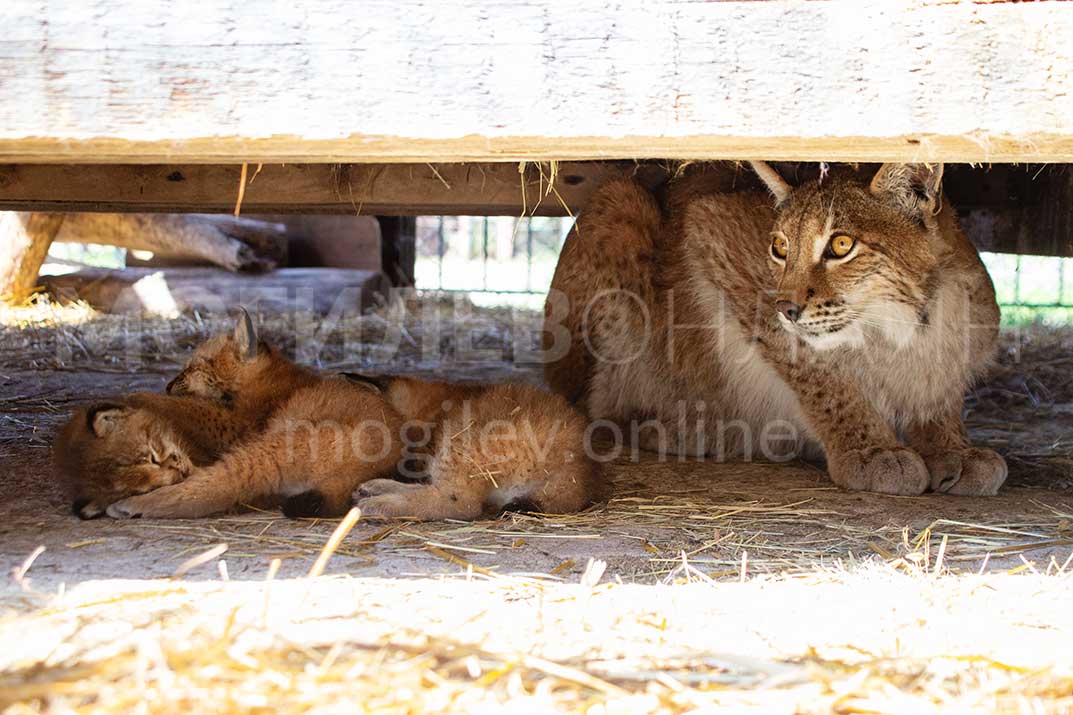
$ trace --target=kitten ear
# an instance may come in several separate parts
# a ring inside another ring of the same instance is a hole
[[[241,360],[251,360],[257,356],[259,348],[258,338],[251,317],[244,307],[239,307],[240,315],[236,323],[234,331],[234,338],[238,355]]]
[[[921,163],[902,164],[894,163],[883,164],[871,181],[870,188],[873,195],[888,199],[901,209],[911,214],[921,216],[934,213],[939,203],[944,165],[940,163],[925,164]]]
[[[778,172],[765,162],[759,161],[750,161],[749,163],[754,171],[775,198],[777,206],[783,203],[792,191],[792,187],[778,174]]]
[[[127,408],[114,403],[100,403],[89,408],[86,413],[87,425],[96,437],[102,437],[111,432],[122,420]]]

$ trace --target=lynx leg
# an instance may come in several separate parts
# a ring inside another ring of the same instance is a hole
[[[442,490],[434,485],[411,485],[417,488],[360,498],[357,505],[364,515],[369,516],[391,518],[408,518],[418,520],[428,520],[449,519],[470,520],[481,516],[483,508],[483,500],[480,494],[474,491]]]
[[[930,486],[933,491],[956,495],[989,496],[996,494],[1007,478],[1008,470],[1005,460],[993,450],[974,448],[969,445],[959,406],[950,409],[946,415],[928,422],[911,425],[906,435],[909,442],[923,457],[930,473]]]
[[[346,425],[313,423],[269,432],[235,449],[213,465],[196,472],[184,482],[114,503],[107,512],[114,518],[131,518],[141,516],[155,518],[187,518],[204,516],[226,510],[241,501],[281,493],[300,493],[316,489],[321,495],[325,514],[336,515],[346,512],[355,484],[388,471],[398,458],[399,446],[393,443],[383,457],[377,435],[361,432],[356,439]],[[355,441],[364,438],[355,451]],[[382,457],[375,460],[367,455]]]
[[[222,484],[208,469],[197,472],[179,484],[162,487],[146,494],[134,496],[111,504],[107,509],[108,516],[118,519],[145,517],[150,518],[198,518],[227,510],[236,504],[243,495]]]
[[[832,481],[843,488],[901,495],[920,495],[929,487],[930,479],[926,464],[915,451],[901,446],[893,430],[864,395],[857,383],[806,354],[792,362],[785,360],[788,350],[773,348],[766,341],[765,350],[783,377],[795,391],[805,416],[823,444]]]
[[[661,211],[653,195],[632,179],[610,181],[596,190],[566,240],[553,278],[546,305],[542,339],[545,363],[545,379],[550,388],[574,403],[585,403],[590,387],[589,383],[604,346],[600,344],[597,326],[607,321],[616,322],[624,316],[612,315],[621,301],[640,300],[651,305],[652,277],[656,239],[662,225]],[[626,318],[636,314],[637,302],[627,302]]]

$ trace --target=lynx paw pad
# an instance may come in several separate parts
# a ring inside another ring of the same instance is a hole
[[[922,458],[913,450],[899,447],[890,449],[878,448],[851,451],[841,455],[829,465],[832,479],[838,485],[848,489],[870,491],[898,495],[920,495],[926,491],[930,483],[929,472]]]
[[[1008,470],[1005,460],[993,450],[971,448],[929,455],[925,460],[930,473],[930,486],[933,491],[955,495],[970,496],[994,496],[1007,478]]]

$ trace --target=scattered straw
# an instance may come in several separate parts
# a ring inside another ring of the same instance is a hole
[[[225,543],[221,543],[200,554],[197,555],[183,562],[176,570],[173,575],[173,578],[180,578],[192,570],[202,565],[210,562],[216,559],[228,550],[228,545]]]
[[[322,575],[327,563],[342,541],[358,521],[361,515],[360,509],[353,507],[335,528],[321,552],[308,573],[308,578],[314,578]]]

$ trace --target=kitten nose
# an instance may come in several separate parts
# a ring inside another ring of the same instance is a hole
[[[791,322],[797,323],[803,309],[797,304],[788,300],[780,300],[776,302],[775,306],[778,312]]]

